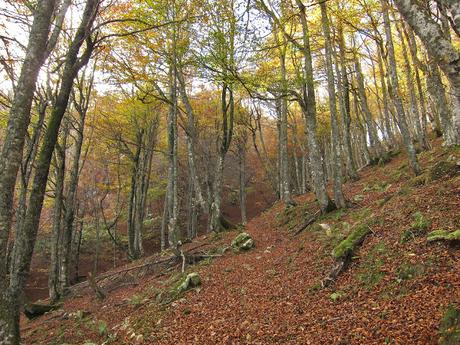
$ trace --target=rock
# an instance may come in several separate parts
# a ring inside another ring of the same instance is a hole
[[[173,289],[176,294],[180,294],[192,288],[193,288],[197,287],[201,285],[201,280],[200,276],[196,273],[191,273],[181,278],[178,282]]]
[[[246,232],[242,232],[237,236],[235,238],[232,242],[231,245],[235,250],[248,250],[254,247],[254,241],[251,236],[247,233]]]
[[[360,202],[364,200],[364,196],[362,195],[358,195],[360,194],[353,196],[352,200],[355,202]]]

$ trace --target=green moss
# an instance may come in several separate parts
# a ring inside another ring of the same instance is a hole
[[[415,239],[416,235],[412,230],[408,229],[403,232],[400,237],[400,243],[406,243],[414,239]]]
[[[197,287],[201,284],[201,280],[200,276],[196,273],[189,273],[181,278],[177,283],[173,286],[172,291],[174,294],[179,295],[191,288]]]
[[[254,247],[254,241],[251,236],[247,233],[243,232],[238,235],[235,238],[232,242],[231,245],[235,250],[248,250]]]
[[[398,282],[415,278],[421,275],[425,272],[425,267],[421,264],[404,263],[398,268],[397,273],[397,278]]]
[[[443,230],[435,230],[437,231],[430,232],[427,236],[427,241],[431,242],[432,241],[438,241],[442,240],[447,241],[460,241],[460,230],[455,230],[457,231],[450,232]]]
[[[430,181],[436,180],[441,178],[445,176],[448,176],[452,177],[459,172],[459,167],[455,164],[457,163],[446,161],[440,161],[434,165],[430,170],[429,173],[429,177]]]
[[[365,237],[371,230],[368,225],[364,223],[365,224],[359,224],[355,226],[350,235],[341,242],[333,249],[332,256],[337,259],[346,257],[351,255],[358,245],[361,244]]]
[[[440,335],[439,342],[440,345],[453,345],[460,344],[460,308],[456,305],[452,304],[449,305],[444,314],[440,324],[439,335]]]
[[[419,231],[421,232],[426,230],[431,226],[431,222],[420,212],[417,212],[413,214],[413,218],[414,220],[412,224],[411,223],[411,228],[414,230]]]
[[[334,292],[328,297],[334,302],[335,302],[342,298],[345,294],[343,292],[337,291],[335,292]]]
[[[381,182],[376,182],[367,184],[363,190],[363,193],[368,192],[384,192],[388,190],[391,186],[391,184],[389,184],[385,181]]]
[[[387,253],[387,248],[384,242],[380,242],[371,248],[368,254],[363,260],[360,271],[357,275],[357,279],[367,288],[371,288],[379,283],[383,278],[385,274],[381,269],[384,263],[384,257]]]

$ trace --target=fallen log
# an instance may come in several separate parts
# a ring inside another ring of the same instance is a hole
[[[298,225],[293,231],[294,232],[293,236],[295,236],[297,235],[307,228],[307,227],[315,222],[319,216],[321,212],[322,211],[317,211],[313,216],[304,222]]]
[[[33,319],[43,315],[44,314],[51,311],[59,309],[63,305],[61,304],[45,304],[33,303],[29,303],[24,305],[24,311],[23,311],[25,315],[28,319]]]

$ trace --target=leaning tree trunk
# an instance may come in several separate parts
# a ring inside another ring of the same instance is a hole
[[[400,95],[401,95],[399,88],[399,79],[398,79],[395,54],[392,36],[389,14],[389,5],[387,0],[381,0],[384,22],[386,41],[388,51],[389,67],[389,71],[391,83],[391,88],[398,118],[398,123],[408,155],[409,163],[414,173],[418,175],[422,172],[418,162],[415,149],[409,130],[407,122],[406,115]]]
[[[187,148],[187,153],[189,168],[190,178],[194,189],[195,197],[203,213],[207,214],[209,207],[204,199],[200,181],[198,177],[196,163],[196,156],[195,152],[196,148],[197,135],[195,121],[195,115],[186,90],[184,76],[181,68],[177,67],[177,77],[180,95],[186,110],[187,116],[187,127],[185,132]]]
[[[452,141],[446,141],[447,145],[460,145],[460,76],[459,72],[460,68],[460,53],[446,37],[441,28],[429,14],[414,0],[394,0],[399,11],[424,44],[430,56],[435,58],[439,66],[446,76],[450,84],[450,92],[452,99],[452,128],[453,130]]]
[[[451,119],[451,114],[444,86],[442,82],[441,76],[438,65],[432,61],[429,61],[427,65],[426,81],[429,94],[433,105],[432,110],[435,115],[435,123],[433,127],[441,132],[447,145],[452,145],[455,141],[455,137],[452,126]]]
[[[411,61],[414,67],[415,75],[415,79],[417,87],[417,91],[419,98],[419,103],[421,111],[421,123],[423,136],[422,136],[424,148],[430,149],[430,144],[427,137],[427,117],[428,117],[426,105],[426,101],[419,70],[421,70],[426,73],[427,69],[425,65],[422,68],[422,64],[419,60],[417,56],[417,45],[414,34],[411,28],[407,24],[406,22],[402,22],[403,30],[408,42]]]
[[[409,60],[409,55],[405,41],[402,27],[401,29],[397,22],[396,26],[400,39],[401,43],[403,59],[404,59],[406,84],[408,89],[410,102],[410,106],[412,117],[415,127],[417,139],[422,149],[428,149],[426,142],[425,134],[422,129],[421,118],[416,94],[415,90],[411,63]],[[413,67],[416,68],[416,66]]]
[[[14,310],[9,310],[8,306],[7,285],[7,249],[11,226],[14,191],[18,171],[21,163],[24,144],[30,119],[30,113],[39,71],[45,60],[47,43],[56,0],[43,0],[38,3],[34,15],[34,20],[32,24],[26,54],[16,86],[6,132],[0,157],[0,292],[0,343],[7,344],[14,344],[19,342],[14,317]]]
[[[80,25],[71,43],[67,54],[65,58],[64,67],[60,88],[53,110],[50,117],[36,165],[35,174],[29,199],[29,205],[23,227],[17,231],[14,247],[14,255],[12,264],[14,268],[10,276],[9,299],[9,306],[11,314],[8,318],[13,336],[12,344],[16,344],[20,342],[19,319],[22,293],[28,275],[41,215],[51,160],[57,139],[61,122],[67,108],[68,102],[74,79],[80,68],[87,63],[92,53],[93,45],[88,39],[90,32],[99,4],[99,0],[87,0]],[[79,58],[79,50],[87,39],[87,48],[84,54]]]

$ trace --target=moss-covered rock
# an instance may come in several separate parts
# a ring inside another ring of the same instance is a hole
[[[332,256],[337,259],[345,258],[351,255],[356,248],[356,247],[360,245],[364,239],[371,230],[367,224],[357,224],[354,228],[348,237],[342,241],[334,248],[332,252]]]
[[[255,244],[253,239],[248,233],[244,232],[243,232],[236,236],[235,239],[232,241],[231,246],[236,250],[248,250],[254,247]]]
[[[201,280],[200,276],[196,273],[190,273],[179,279],[179,280],[174,286],[172,290],[174,294],[179,295],[188,290],[192,288],[197,287],[201,285]]]
[[[431,242],[434,241],[460,241],[460,230],[455,230],[457,231],[450,232],[443,230],[435,230],[437,231],[430,232],[427,236],[427,241]]]

